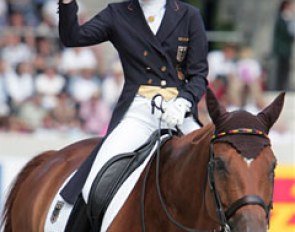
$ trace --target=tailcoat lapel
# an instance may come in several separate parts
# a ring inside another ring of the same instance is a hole
[[[127,19],[132,26],[134,27],[137,32],[144,35],[143,38],[148,40],[152,46],[156,48],[160,52],[165,56],[165,52],[163,49],[161,44],[169,35],[175,28],[185,13],[185,11],[179,4],[178,0],[167,0],[166,10],[159,29],[155,37],[146,21],[144,15],[140,6],[138,0],[131,0],[128,6],[128,15]]]
[[[159,41],[155,35],[154,35],[149,26],[147,23],[142,10],[139,4],[138,0],[132,0],[128,5],[128,15],[127,19],[132,26],[138,33],[139,34],[143,35],[142,38],[146,40],[154,47],[163,54],[164,52]]]
[[[184,15],[185,14],[185,10],[181,7],[178,1],[179,0],[167,0],[166,11],[159,29],[156,36],[160,43],[162,43],[176,27],[180,20]]]

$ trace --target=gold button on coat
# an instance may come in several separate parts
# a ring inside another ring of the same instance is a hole
[[[166,66],[162,66],[161,69],[162,72],[166,72],[167,68]]]
[[[161,80],[160,84],[161,84],[162,87],[166,86],[167,84],[166,80]]]
[[[145,50],[143,54],[145,57],[148,56],[148,51]]]
[[[153,81],[152,79],[148,79],[147,83],[150,85],[154,82]]]

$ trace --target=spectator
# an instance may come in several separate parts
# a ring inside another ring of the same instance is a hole
[[[44,37],[39,37],[37,40],[37,53],[45,57],[55,56],[55,55],[59,53],[58,48],[54,45],[56,40],[48,38]],[[55,65],[57,65],[56,63]]]
[[[102,97],[103,99],[110,108],[113,109],[121,93],[123,87],[124,81],[124,76],[122,68],[120,61],[115,61],[112,65],[110,72],[103,81],[102,84]]]
[[[43,21],[45,21],[48,26],[52,28],[53,27],[55,27],[55,29],[58,25],[58,15],[56,12],[56,7],[57,1],[55,0],[46,0],[46,1],[42,6],[42,17]],[[79,2],[79,15],[82,16],[83,16],[85,12],[85,8],[82,2],[76,1]],[[41,0],[38,0],[39,1]]]
[[[58,17],[56,13],[56,1],[54,0],[47,0],[44,4],[42,8],[42,21],[45,22],[48,27],[52,28],[57,26],[58,22]]]
[[[90,69],[82,69],[78,75],[70,78],[69,81],[69,92],[75,101],[79,104],[86,101],[89,101],[94,94],[99,90],[100,85],[100,81],[98,77],[94,74],[94,70]]]
[[[12,68],[15,68],[17,64],[21,63],[26,62],[34,57],[34,52],[30,49],[28,45],[22,42],[20,35],[17,34],[11,31],[6,31],[4,39],[4,44],[2,48],[1,58],[7,62]]]
[[[101,98],[99,91],[95,93],[94,93],[92,97],[89,100],[82,103],[80,108],[79,115],[83,123],[83,127],[84,131],[88,133],[102,136],[105,135],[109,121],[111,113],[110,109],[109,108]]]
[[[241,104],[241,108],[245,108],[250,111],[254,111],[258,112],[265,107],[265,104],[263,96],[262,81],[262,69],[260,63],[255,59],[253,51],[249,48],[243,48],[240,52],[240,56],[237,65],[237,75],[240,82],[236,88],[240,88],[239,93],[240,100]]]
[[[32,58],[34,58],[36,54],[36,36],[34,32],[31,28],[27,29],[26,30],[26,31],[23,36],[23,40],[26,45],[29,49],[32,54]],[[31,60],[30,61],[31,63]]]
[[[41,37],[37,39],[36,44],[36,55],[34,61],[33,61],[35,69],[37,74],[43,73],[46,68],[47,64],[52,64],[57,67],[59,66],[58,64],[60,59],[59,57],[60,53],[57,48],[57,47],[53,45],[55,44],[53,39],[46,38]]]
[[[80,128],[80,122],[79,122],[76,108],[75,103],[71,97],[65,92],[61,92],[57,97],[57,101],[56,106],[52,109],[51,113],[51,117],[53,121],[53,127],[59,131],[68,132],[74,128]]]
[[[0,30],[2,30],[2,29],[7,23],[7,6],[5,1],[4,0],[0,0]]]
[[[25,62],[17,64],[15,72],[14,70],[11,70],[6,76],[7,91],[11,101],[11,105],[14,110],[17,111],[21,104],[22,104],[29,98],[33,96],[34,92],[34,79],[33,72],[31,64]]]
[[[81,69],[91,69],[95,70],[97,65],[97,64],[94,52],[89,48],[82,48],[78,47],[76,48],[68,48],[63,51],[61,58],[61,68],[64,73],[68,76],[72,76],[77,74]]]
[[[9,15],[9,26],[13,28],[14,31],[22,32],[24,31],[26,26],[25,22],[24,15],[23,15],[19,12],[14,12]]]
[[[36,11],[36,15],[39,21],[43,20],[42,19],[42,10],[46,2],[48,2],[48,0],[33,0],[33,3],[35,7]]]
[[[42,105],[47,109],[52,109],[56,107],[57,101],[57,96],[64,90],[66,83],[65,78],[59,74],[58,75],[56,68],[51,64],[47,64],[49,65],[45,68],[44,73],[38,74],[36,77],[36,89],[37,93],[42,95]]]
[[[44,127],[44,122],[46,118],[48,115],[48,111],[43,107],[42,106],[42,98],[39,94],[35,94],[23,104],[20,107],[17,115],[19,119],[25,123],[28,128],[30,128],[30,131],[35,131],[39,129],[40,128]]]
[[[14,13],[17,12],[23,15],[27,25],[33,26],[37,25],[38,21],[36,15],[36,14],[32,0],[7,0],[10,13]]]
[[[237,93],[237,89],[235,88],[237,80],[236,77],[236,69],[237,49],[236,45],[232,44],[227,44],[221,49],[223,50],[218,50],[209,52],[208,57],[209,70],[208,79],[212,88],[215,92],[218,98],[226,104],[238,105],[239,104],[236,100]]]
[[[7,70],[5,61],[0,59],[0,116],[1,118],[8,115],[10,111],[8,103],[8,95],[7,91],[6,80]]]
[[[269,88],[272,90],[289,90],[289,84],[291,64],[290,65],[291,60],[293,43],[295,34],[294,21],[294,14],[292,2],[291,0],[285,0],[280,4],[279,10],[275,24],[274,31],[273,50],[273,54],[275,58],[276,62],[276,74],[274,77],[275,80],[270,80],[270,84]]]

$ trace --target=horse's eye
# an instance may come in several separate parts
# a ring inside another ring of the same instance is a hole
[[[269,175],[270,179],[270,180],[274,180],[275,176],[275,174],[273,170]]]
[[[274,162],[273,160],[271,172],[272,171],[273,173],[277,165],[277,160],[275,160]]]
[[[220,158],[215,158],[215,166],[216,170],[221,171],[225,171],[227,170],[225,162]]]
[[[273,161],[270,169],[270,175],[271,173],[274,177],[275,171],[275,169],[277,165],[277,161]]]

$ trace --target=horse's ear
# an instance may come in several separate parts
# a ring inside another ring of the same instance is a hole
[[[277,96],[275,100],[267,107],[257,115],[260,121],[265,125],[268,130],[271,128],[278,118],[282,110],[284,103],[285,96],[285,92],[283,92],[278,96]]]
[[[214,123],[215,124],[217,123],[217,119],[218,120],[227,112],[224,106],[221,106],[218,101],[215,95],[211,89],[209,88],[207,88],[206,101],[206,103],[209,115],[210,115],[210,117]]]

